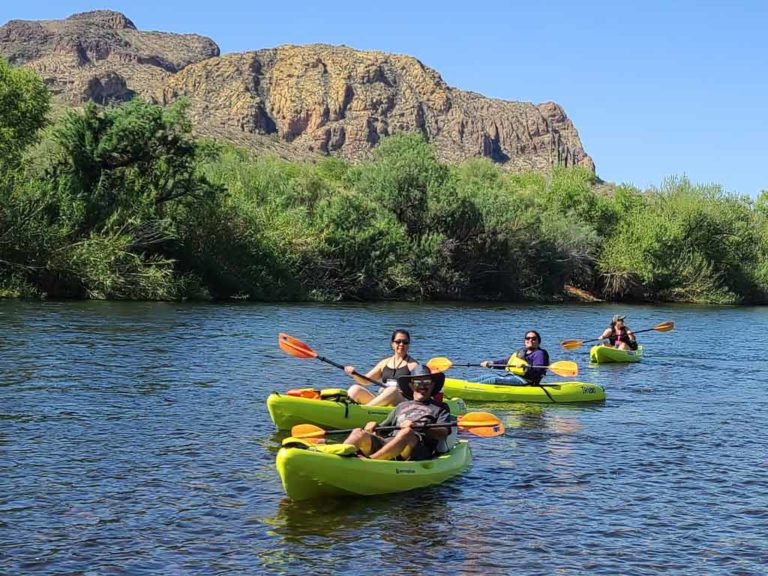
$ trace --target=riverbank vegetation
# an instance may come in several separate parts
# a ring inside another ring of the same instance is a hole
[[[374,299],[560,300],[568,285],[611,300],[723,303],[765,303],[768,299],[768,192],[756,199],[724,192],[718,185],[694,185],[685,178],[670,178],[658,188],[642,191],[630,186],[604,186],[588,170],[557,168],[551,174],[507,172],[485,159],[471,160],[456,166],[438,162],[434,148],[416,134],[385,138],[365,163],[353,165],[332,157],[312,164],[256,156],[224,144],[194,139],[183,103],[167,109],[138,100],[106,109],[90,104],[47,123],[51,97],[35,74],[0,63],[0,295],[18,297],[137,299],[367,300]]]

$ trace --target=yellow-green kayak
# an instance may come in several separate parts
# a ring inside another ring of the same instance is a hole
[[[624,350],[604,345],[598,345],[590,348],[590,362],[595,363],[621,363],[636,362],[640,361],[643,355],[643,348],[640,344],[636,350]]]
[[[290,430],[294,425],[306,423],[315,425],[327,429],[335,429],[361,427],[371,421],[381,422],[394,408],[390,406],[367,406],[354,403],[348,400],[337,401],[298,397],[285,394],[273,393],[267,398],[267,405],[271,418],[279,430]],[[445,401],[454,416],[466,413],[466,406],[462,399],[454,398]]]
[[[277,455],[276,464],[286,494],[293,500],[303,500],[333,496],[366,496],[402,492],[441,483],[458,474],[468,467],[471,461],[471,452],[467,440],[462,440],[457,443],[451,451],[432,460],[416,461],[392,461],[374,460],[352,456],[340,456],[323,452],[321,445],[314,448],[282,446]]]
[[[479,383],[470,381],[447,378],[443,388],[444,393],[452,397],[458,397],[464,400],[510,402],[551,403],[568,403],[604,401],[606,397],[605,390],[599,385],[576,381],[543,383],[546,392],[539,385],[512,385]]]

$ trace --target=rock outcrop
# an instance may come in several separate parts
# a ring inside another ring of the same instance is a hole
[[[219,47],[208,38],[196,35],[185,35],[156,32],[140,32],[128,18],[117,12],[100,10],[71,16],[64,21],[11,21],[0,28],[0,52],[11,64],[28,66],[36,71],[44,80],[53,93],[76,105],[92,99],[103,104],[127,100],[137,94],[144,94],[152,87],[162,84],[168,77],[189,65],[219,55]]]
[[[55,94],[74,105],[92,99],[103,104],[126,100],[137,95],[167,105],[184,96],[189,102],[191,118],[197,132],[292,158],[332,154],[355,160],[365,156],[382,137],[401,132],[420,132],[435,145],[442,160],[456,162],[482,155],[515,170],[530,169],[547,170],[556,165],[583,165],[594,171],[594,163],[584,150],[577,131],[560,106],[553,102],[538,104],[497,100],[447,86],[438,73],[412,57],[326,45],[287,46],[220,56],[217,44],[201,36],[139,31],[129,19],[117,12],[99,11],[74,15],[62,21],[11,21],[0,28],[0,53],[15,65],[29,66],[38,72]]]

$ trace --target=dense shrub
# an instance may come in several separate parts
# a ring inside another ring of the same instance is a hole
[[[167,109],[138,100],[106,109],[93,104],[69,112],[43,133],[50,96],[35,75],[0,64],[0,296],[47,296],[87,298],[160,299],[193,298],[275,300],[421,299],[554,300],[561,298],[568,284],[616,299],[726,303],[765,302],[768,298],[768,191],[757,200],[726,194],[716,186],[695,186],[684,178],[671,178],[658,189],[641,191],[629,186],[606,186],[587,170],[557,167],[550,173],[510,173],[483,158],[450,167],[438,161],[435,149],[418,135],[399,135],[384,139],[366,162],[352,165],[334,157],[307,164],[259,156],[219,143],[193,139],[183,102]]]

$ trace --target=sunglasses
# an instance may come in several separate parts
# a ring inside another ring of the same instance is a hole
[[[531,340],[532,341],[536,341],[537,339],[537,337],[535,336],[525,336],[524,340],[527,341]]]
[[[392,341],[394,344],[403,345],[409,345],[411,341],[402,339],[397,339]]]
[[[412,389],[425,388],[433,384],[432,380],[430,379],[421,379],[419,380],[412,380],[410,384],[412,388]]]

